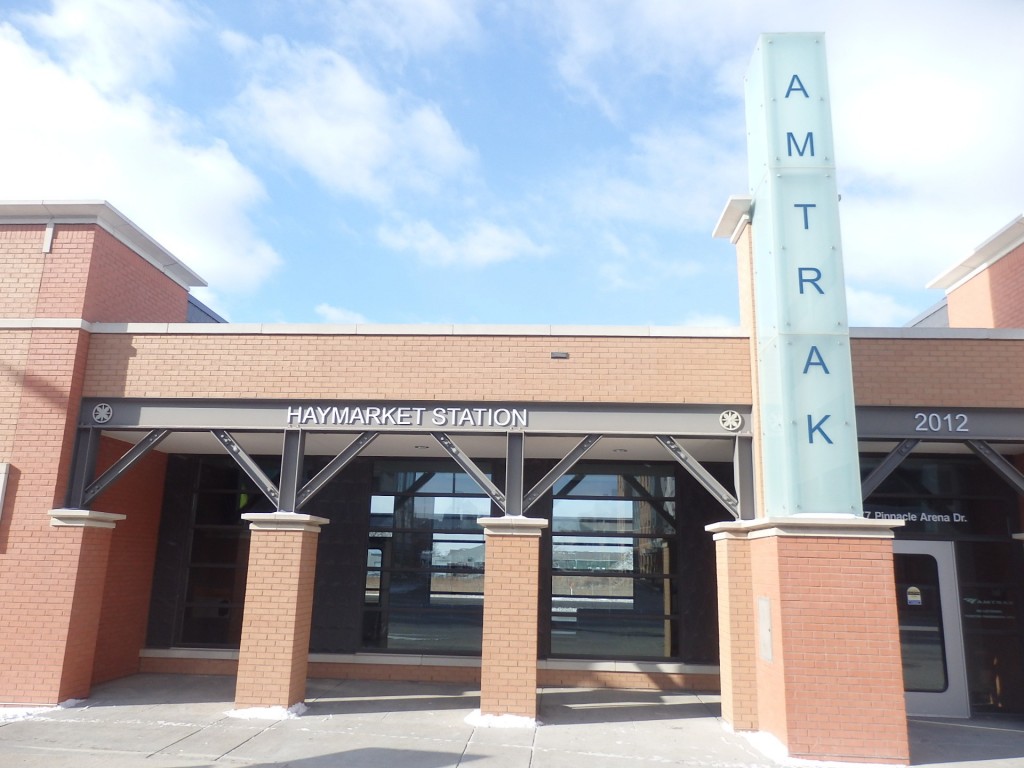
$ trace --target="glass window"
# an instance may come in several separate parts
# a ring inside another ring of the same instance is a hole
[[[475,483],[452,462],[379,461],[375,464],[370,516],[363,635],[363,648],[417,653],[479,653],[481,648],[484,556],[484,536],[476,519],[491,514],[491,503]]]
[[[575,472],[560,479],[553,489],[551,551],[551,620],[550,651],[552,656],[606,658],[674,658],[678,645],[674,604],[675,581],[671,554],[676,540],[676,487],[673,467],[619,465],[614,468],[580,465]]]

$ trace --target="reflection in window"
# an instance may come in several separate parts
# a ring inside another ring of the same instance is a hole
[[[477,519],[490,514],[490,502],[471,479],[448,462],[381,462],[375,464],[367,561],[363,640],[364,648],[419,653],[480,653],[481,643],[483,592],[484,538]]]
[[[558,656],[616,658],[669,658],[676,655],[678,642],[673,626],[677,619],[673,609],[674,577],[671,556],[676,530],[675,478],[672,468],[626,467],[611,469],[583,468],[562,478],[553,489],[551,607],[551,655]]]

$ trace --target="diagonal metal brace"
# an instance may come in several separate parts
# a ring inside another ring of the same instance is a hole
[[[921,441],[915,438],[909,438],[904,440],[895,447],[869,475],[862,483],[862,500],[866,500],[899,466],[910,454]]]
[[[986,442],[979,440],[966,440],[968,447],[1015,489],[1018,494],[1024,495],[1024,474]]]
[[[224,430],[210,430],[217,440],[221,442],[228,454],[250,478],[261,492],[274,504],[275,509],[279,507],[280,494],[276,486],[263,472],[252,458],[245,452],[228,431]]]
[[[302,487],[297,497],[296,512],[300,509],[317,493],[366,448],[380,434],[377,432],[365,432],[358,435],[355,440],[336,456],[315,476]]]
[[[567,472],[601,439],[602,435],[587,435],[534,486],[524,498],[523,513],[525,514],[542,495],[552,488],[555,483]]]
[[[430,434],[455,461],[478,485],[505,514],[506,507],[506,495],[496,487],[485,474],[451,439],[447,434],[438,432]]]
[[[171,433],[169,429],[152,430],[138,443],[131,448],[98,478],[87,487],[82,496],[82,506],[86,507],[111,484],[118,479],[126,471],[158,445],[165,438]]]
[[[661,435],[655,437],[681,465],[690,474],[736,519],[740,519],[739,512],[739,501],[724,487],[687,451],[682,447],[674,437]]]

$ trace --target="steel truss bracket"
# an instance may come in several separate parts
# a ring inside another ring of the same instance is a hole
[[[358,435],[354,441],[330,461],[319,473],[303,486],[297,497],[296,512],[300,509],[369,445],[378,437],[379,432],[365,432]]]
[[[1019,495],[1024,495],[1024,476],[1019,469],[989,445],[986,441],[976,440],[966,440],[968,447],[1014,488]]]
[[[674,437],[660,435],[655,438],[683,467],[690,474],[727,510],[734,519],[739,519],[739,501],[710,474],[686,449],[682,447]]]
[[[862,500],[866,500],[898,467],[910,454],[921,441],[915,438],[907,438],[897,445],[870,474],[862,483]]]
[[[84,490],[81,501],[81,506],[85,508],[110,485],[122,476],[129,469],[153,449],[171,433],[166,429],[152,430],[141,440],[130,449],[99,477]]]
[[[279,508],[280,493],[275,485],[263,472],[252,458],[245,452],[228,431],[224,430],[211,430],[212,434],[224,447],[229,455],[249,477],[263,494],[274,504],[275,509]]]
[[[492,500],[501,510],[504,515],[506,509],[506,495],[497,488],[480,468],[457,446],[446,433],[435,432],[430,434],[453,459],[477,484]]]
[[[555,483],[567,472],[601,439],[602,435],[587,435],[534,486],[524,498],[523,509],[524,515],[542,495],[552,488]]]

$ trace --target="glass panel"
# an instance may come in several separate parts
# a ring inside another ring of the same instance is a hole
[[[196,498],[195,523],[199,525],[240,525],[242,508],[246,503],[248,497],[244,494],[227,492],[223,493],[199,493]]]
[[[659,470],[648,467],[634,466],[627,466],[611,470],[592,469],[588,471],[571,472],[558,480],[553,487],[553,494],[556,498],[562,497],[644,498],[674,499],[676,493],[674,473],[669,470]]]
[[[603,500],[569,499],[554,499],[553,504],[553,532],[607,533],[674,533],[675,502],[659,502],[657,506],[645,501],[611,499]]]
[[[480,494],[481,490],[474,480],[456,468],[452,462],[379,462],[374,468],[374,493],[386,494]],[[488,469],[484,463],[480,468],[490,477]]]
[[[247,548],[242,546],[243,541],[248,542],[243,536],[244,530],[240,524],[227,528],[198,528],[194,529],[191,557],[192,565],[233,565],[245,559]]]
[[[552,565],[555,572],[564,571],[620,572],[646,576],[653,575],[660,576],[669,572],[668,541],[661,538],[629,537],[588,537],[555,535],[553,539]]]
[[[917,692],[943,692],[948,686],[939,587],[938,564],[933,556],[922,554],[895,554],[894,559],[897,604],[905,690]]]
[[[1020,685],[1024,675],[1024,660],[1022,656],[1022,618],[1020,614],[1022,575],[1020,544],[1013,542],[959,542],[957,546],[958,564],[968,681],[972,708],[976,711],[1001,712],[1024,712],[1024,691]]]
[[[417,528],[479,531],[478,517],[490,516],[490,500],[485,497],[412,497],[374,496],[371,500],[371,529],[406,528]]]
[[[664,658],[672,655],[670,632],[671,623],[662,617],[640,616],[595,605],[562,607],[552,614],[552,627],[551,646],[553,655],[575,657],[626,658]]]

